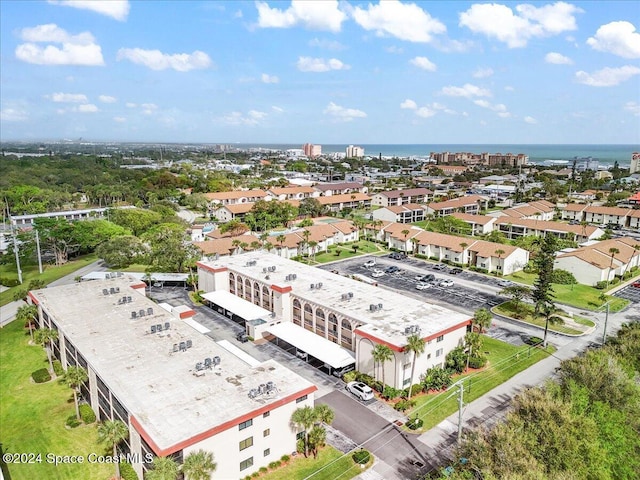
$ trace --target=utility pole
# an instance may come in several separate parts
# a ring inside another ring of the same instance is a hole
[[[463,398],[463,382],[458,383],[458,423],[457,442],[459,446],[462,438],[462,420]]]
[[[39,237],[39,233],[37,229],[35,229],[35,233],[37,250],[39,273],[42,274],[43,272],[41,254]]]
[[[608,320],[610,308],[609,302],[607,302],[606,305],[606,310],[604,327],[603,336],[603,342],[602,340],[603,346],[606,342],[606,335]]]
[[[14,247],[14,251],[16,262],[17,272],[19,283],[21,284],[23,283],[22,274],[20,263],[18,247],[15,231],[15,229],[13,223],[12,223],[11,228],[13,240]],[[11,218],[9,216],[10,222],[12,222]]]

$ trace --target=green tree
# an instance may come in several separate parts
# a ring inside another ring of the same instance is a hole
[[[313,426],[308,436],[309,447],[313,454],[315,460],[318,454],[319,449],[325,445],[326,441],[326,429],[318,426]]]
[[[38,318],[38,307],[35,305],[22,305],[16,312],[16,319],[19,323],[23,323],[25,328],[29,330],[30,337],[32,342],[34,341],[34,337],[33,332],[37,327],[36,319]]]
[[[227,222],[222,224],[219,228],[221,234],[229,233],[232,236],[237,236],[242,234],[250,230],[249,226],[242,222],[236,219]]]
[[[147,480],[176,480],[180,472],[180,467],[174,459],[170,457],[154,457],[152,464],[151,469],[147,471],[145,478]]]
[[[554,268],[555,254],[557,250],[557,239],[555,235],[548,234],[539,241],[540,250],[534,261],[534,265],[537,271],[538,277],[535,281],[531,296],[534,302],[536,316],[539,312],[539,308],[545,304],[552,303],[553,296],[552,279],[552,273]]]
[[[513,306],[516,313],[520,313],[520,309],[523,300],[530,297],[532,293],[530,288],[525,286],[517,285],[511,285],[513,286],[506,287],[499,293],[505,295],[512,299]]]
[[[335,417],[335,413],[334,412],[329,405],[325,404],[319,404],[314,407],[314,412],[317,422],[321,422],[329,426],[333,421]]]
[[[558,323],[562,323],[562,319],[555,315],[556,309],[555,305],[551,302],[547,302],[539,306],[538,310],[541,312],[545,319],[545,325],[543,341],[543,347],[546,348],[547,346],[547,342],[549,325],[557,324]]]
[[[478,329],[479,333],[482,333],[488,329],[491,325],[493,317],[491,313],[488,309],[484,308],[480,308],[474,312],[474,315],[472,321],[472,325]]]
[[[38,329],[35,334],[35,340],[37,344],[41,345],[45,349],[49,363],[50,372],[54,372],[53,368],[52,359],[52,343],[58,339],[58,331],[53,329]]]
[[[308,450],[309,444],[308,431],[313,425],[317,418],[316,413],[313,408],[309,406],[305,406],[297,409],[292,413],[291,420],[294,426],[298,427],[303,429],[305,437],[304,440],[304,454],[306,458],[308,455]]]
[[[78,395],[81,385],[85,383],[88,379],[88,375],[87,371],[83,367],[77,366],[69,366],[64,374],[64,379],[68,386],[73,390],[74,402],[76,414],[76,417],[79,421],[80,415],[78,401]]]
[[[106,443],[109,448],[111,449],[113,458],[117,458],[118,454],[117,449],[120,443],[130,435],[126,424],[119,420],[107,420],[98,425],[97,431],[99,443]],[[120,478],[119,462],[115,462],[116,475],[115,478],[118,479]]]
[[[159,213],[149,210],[135,208],[123,209],[116,208],[108,211],[108,217],[110,221],[131,231],[134,235],[139,236],[145,233],[153,226],[161,223],[162,217]]]
[[[615,255],[620,253],[619,249],[614,247],[610,247],[612,248],[609,248],[610,260],[610,264],[608,273],[607,278],[607,287],[609,286],[610,278],[610,274],[613,268],[613,264],[615,257]]]
[[[306,198],[301,200],[298,208],[299,215],[314,218],[323,215],[325,208],[316,198]]]
[[[425,351],[425,342],[418,334],[413,334],[407,337],[407,343],[403,351],[412,353],[412,364],[408,398],[409,400],[411,397],[411,392],[414,381],[415,367],[417,358]]]
[[[201,449],[190,453],[185,457],[182,469],[185,476],[186,480],[208,480],[211,478],[211,474],[216,470],[217,466],[214,461],[214,457],[212,453]]]
[[[99,245],[96,250],[96,254],[105,261],[106,264],[112,268],[125,268],[135,263],[145,263],[145,257],[148,253],[147,247],[138,237],[131,235],[123,235],[111,239]]]
[[[375,363],[382,368],[382,382],[385,386],[385,370],[384,366],[386,362],[390,361],[394,356],[393,352],[390,347],[384,344],[376,344],[372,351],[372,357]],[[377,380],[377,374],[376,377]]]
[[[156,271],[161,272],[184,272],[195,265],[195,263],[200,257],[199,251],[192,245],[187,240],[186,234],[183,228],[174,224],[162,224],[153,228],[143,236],[143,240],[150,244],[149,262],[150,266]]]

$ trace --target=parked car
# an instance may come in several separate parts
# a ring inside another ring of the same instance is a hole
[[[436,278],[435,279],[435,275],[431,274],[426,274],[423,279],[424,282],[435,282]]]
[[[386,273],[381,270],[374,270],[371,275],[374,278],[378,278],[384,276],[385,274]]]
[[[376,263],[374,259],[370,259],[364,263],[364,267],[369,268],[373,267],[377,264]]]
[[[374,396],[373,390],[365,384],[361,382],[354,381],[350,382],[346,385],[346,389],[351,393],[363,401],[373,400]]]
[[[432,285],[428,283],[419,282],[421,283],[417,283],[415,287],[418,290],[423,290],[431,288]]]
[[[414,276],[415,280],[419,281],[419,282],[424,280],[426,275],[422,274],[421,274]]]
[[[450,280],[444,280],[437,284],[441,287],[450,287],[454,285],[454,282]]]
[[[391,267],[386,268],[385,273],[391,274],[396,272],[400,270],[398,267],[394,266],[389,266]]]
[[[636,281],[636,282],[631,283],[631,286],[636,288],[640,288],[640,281]]]
[[[355,364],[351,364],[349,365],[341,368],[335,369],[332,371],[332,375],[339,378],[343,376],[344,374],[354,370],[355,368]]]
[[[249,341],[249,337],[245,331],[240,331],[236,334],[236,338],[239,342],[244,343],[245,343]]]
[[[515,283],[511,281],[507,280],[500,280],[498,283],[499,286],[505,288],[515,286]]]
[[[448,272],[451,274],[456,275],[463,272],[463,270],[461,268],[457,267],[452,269]]]
[[[448,267],[444,264],[437,264],[433,266],[434,271],[435,270],[444,270]]]

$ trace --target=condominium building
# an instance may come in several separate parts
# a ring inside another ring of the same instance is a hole
[[[93,409],[100,420],[121,420],[129,428],[129,437],[121,444],[121,450],[141,460],[132,465],[141,479],[154,456],[170,456],[179,463],[192,452],[202,449],[213,453],[217,467],[214,478],[241,478],[296,450],[297,430],[290,425],[291,414],[299,407],[313,406],[316,386],[272,359],[260,363],[246,354],[242,359],[230,349],[202,334],[196,327],[197,314],[189,308],[156,304],[145,296],[145,284],[129,277],[112,274],[109,279],[89,281],[29,292],[31,301],[39,307],[39,327],[57,330],[59,339],[53,343],[53,355],[60,360],[64,368],[78,364],[88,371],[88,380],[81,388],[81,396]]]
[[[640,153],[638,152],[634,152],[631,157],[630,166],[630,174],[632,174],[640,172]]]
[[[312,158],[322,155],[322,146],[309,143],[307,143],[303,145],[303,151],[306,156]]]
[[[349,158],[360,158],[364,156],[364,148],[359,146],[349,145],[346,149],[346,157]]]

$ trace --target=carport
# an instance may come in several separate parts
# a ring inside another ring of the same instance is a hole
[[[279,345],[279,341],[281,340],[294,347],[296,356],[310,363],[309,356],[323,363],[319,366],[326,368],[330,374],[334,370],[338,370],[355,364],[355,359],[352,353],[336,344],[290,322],[286,322],[270,326],[264,330],[276,337],[276,345]]]
[[[247,323],[251,326],[264,323],[270,318],[271,312],[263,308],[226,291],[204,293],[202,296],[208,306],[214,310],[246,328]],[[249,331],[249,335],[253,336],[253,331]]]

